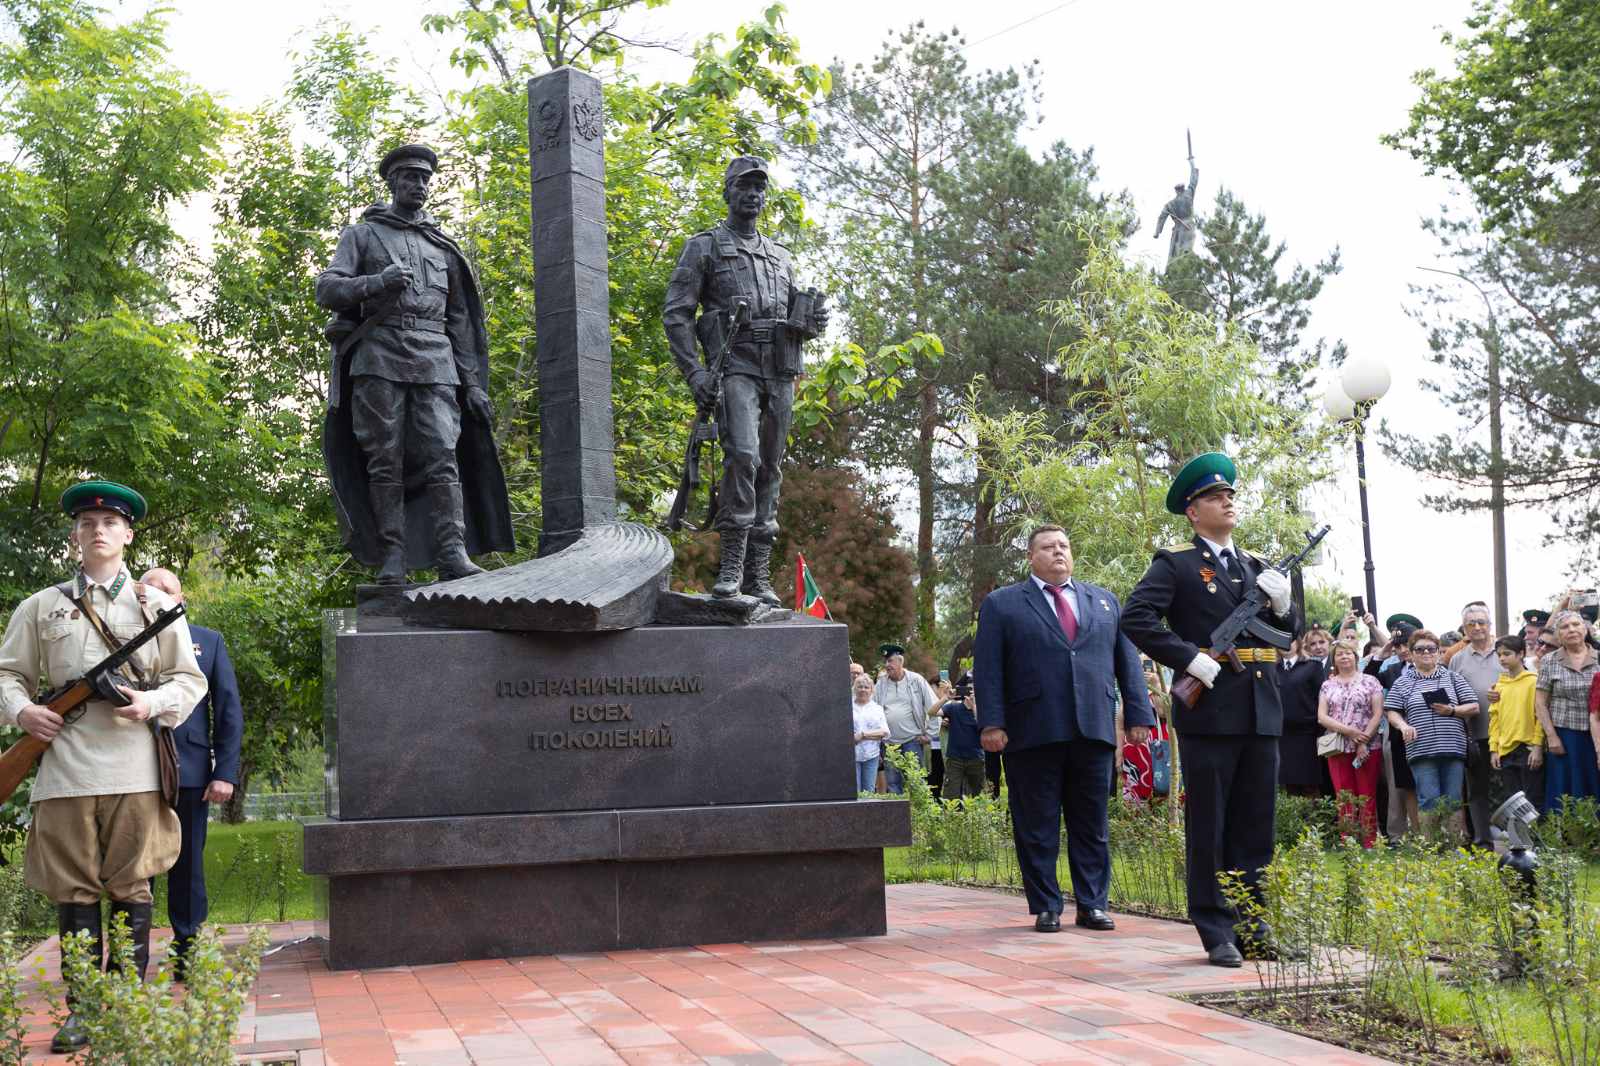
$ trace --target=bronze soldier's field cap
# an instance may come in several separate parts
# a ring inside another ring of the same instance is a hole
[[[430,174],[434,173],[438,166],[438,159],[434,150],[423,144],[406,144],[395,148],[386,154],[379,165],[378,172],[381,178],[386,179],[392,170],[408,167],[426,170]]]
[[[725,188],[730,186],[745,174],[755,172],[770,180],[769,165],[765,159],[753,156],[740,156],[732,160],[727,166],[725,171],[724,184]]]
[[[121,514],[131,523],[143,519],[148,511],[146,501],[140,493],[122,484],[100,480],[90,480],[73,485],[64,492],[61,498],[61,505],[64,512],[73,517],[86,510],[103,510]]]

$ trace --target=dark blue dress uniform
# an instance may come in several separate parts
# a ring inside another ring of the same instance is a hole
[[[1242,870],[1247,884],[1257,887],[1261,870],[1272,858],[1280,738],[1283,728],[1276,650],[1246,633],[1238,646],[1246,669],[1237,673],[1227,663],[1191,711],[1175,701],[1171,718],[1177,732],[1186,801],[1188,911],[1207,949],[1235,940],[1235,912],[1225,901],[1215,876],[1221,871]],[[1238,605],[1267,564],[1243,551],[1236,553],[1242,574],[1228,579],[1211,549],[1197,535],[1192,542],[1159,550],[1123,608],[1122,630],[1142,652],[1181,675],[1201,650],[1208,647],[1210,634]],[[1269,625],[1292,631],[1300,624],[1293,607],[1288,616],[1274,616],[1269,605],[1260,614]]]
[[[221,634],[204,626],[190,625],[198,661],[210,687],[208,693],[174,734],[180,765],[180,786],[177,812],[182,828],[182,847],[178,860],[168,873],[168,912],[174,934],[174,952],[181,955],[208,915],[203,857],[208,819],[208,805],[203,797],[205,788],[210,781],[223,781],[238,786],[243,723],[242,708],[236,677]]]

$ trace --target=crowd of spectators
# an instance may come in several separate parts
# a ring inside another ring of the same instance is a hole
[[[1493,847],[1492,811],[1511,794],[1522,791],[1539,811],[1558,810],[1575,797],[1600,798],[1600,641],[1592,598],[1569,592],[1552,611],[1527,610],[1517,631],[1495,636],[1486,604],[1476,600],[1463,607],[1459,628],[1436,632],[1409,613],[1390,615],[1380,631],[1376,618],[1351,612],[1330,628],[1312,622],[1278,664],[1285,718],[1280,750],[1280,784],[1288,793],[1336,800],[1341,826],[1370,848],[1381,834],[1393,839],[1415,831],[1442,833],[1479,847]],[[934,795],[953,800],[999,790],[1000,779],[979,745],[971,676],[929,682],[904,666],[903,649],[892,647],[877,678],[851,664],[858,790],[903,793],[901,776],[878,757],[881,748],[895,747],[923,763]],[[1159,721],[1147,744],[1119,743],[1119,786],[1124,803],[1143,806],[1182,791],[1170,780],[1167,678],[1146,659],[1146,679]],[[942,750],[942,768],[929,757]]]

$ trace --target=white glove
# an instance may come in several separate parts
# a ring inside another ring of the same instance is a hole
[[[1186,666],[1186,672],[1201,682],[1208,689],[1212,689],[1214,681],[1221,669],[1220,664],[1208,654],[1201,652]]]
[[[1280,616],[1287,615],[1291,606],[1291,586],[1289,577],[1276,569],[1267,568],[1263,570],[1257,579],[1257,585],[1268,595],[1273,612]]]

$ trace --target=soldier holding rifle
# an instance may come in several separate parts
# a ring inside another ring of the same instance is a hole
[[[1142,652],[1176,672],[1171,721],[1177,732],[1186,793],[1187,890],[1189,911],[1212,965],[1235,967],[1242,965],[1241,947],[1254,958],[1278,952],[1264,927],[1241,939],[1235,932],[1238,916],[1225,900],[1216,878],[1219,871],[1240,870],[1253,891],[1272,856],[1279,739],[1282,725],[1274,634],[1280,634],[1283,649],[1300,623],[1286,574],[1234,546],[1236,466],[1226,455],[1207,452],[1184,465],[1165,498],[1169,512],[1186,516],[1195,532],[1191,541],[1158,550],[1149,568],[1130,595],[1122,612],[1122,630]],[[1252,594],[1262,600],[1251,630],[1239,634],[1231,649],[1215,648],[1212,636]],[[1201,687],[1186,704],[1179,692],[1185,675]]]
[[[700,406],[714,405],[724,466],[714,524],[722,539],[718,579],[712,590],[715,596],[752,595],[776,607],[782,603],[770,585],[770,561],[778,527],[776,519],[782,464],[791,423],[795,381],[802,371],[800,344],[824,331],[829,315],[819,294],[796,287],[789,251],[758,232],[756,225],[767,198],[768,168],[765,159],[742,155],[725,169],[724,197],[729,209],[725,221],[688,239],[669,282],[662,317],[673,356]],[[726,347],[721,381],[699,356],[700,347],[713,363]],[[726,335],[738,303],[748,306],[749,318]]]
[[[176,727],[208,691],[187,626],[179,615],[133,653],[122,678],[99,686],[96,696],[63,715],[34,699],[44,681],[59,687],[89,675],[96,665],[152,626],[151,612],[167,612],[174,603],[159,589],[135,585],[122,558],[147,507],[141,494],[114,482],[88,481],[69,488],[60,502],[73,521],[70,537],[81,553],[82,565],[75,578],[30,596],[12,612],[0,649],[0,714],[45,747],[31,795],[33,814],[24,864],[25,882],[57,903],[61,937],[84,930],[97,958],[102,941],[100,898],[109,894],[112,915],[124,914],[134,938],[134,965],[142,979],[148,962],[152,906],[150,878],[171,868],[182,844],[178,818],[161,794],[156,741],[150,722]],[[87,1040],[77,1019],[70,1016],[51,1043],[55,1053],[82,1047]]]

